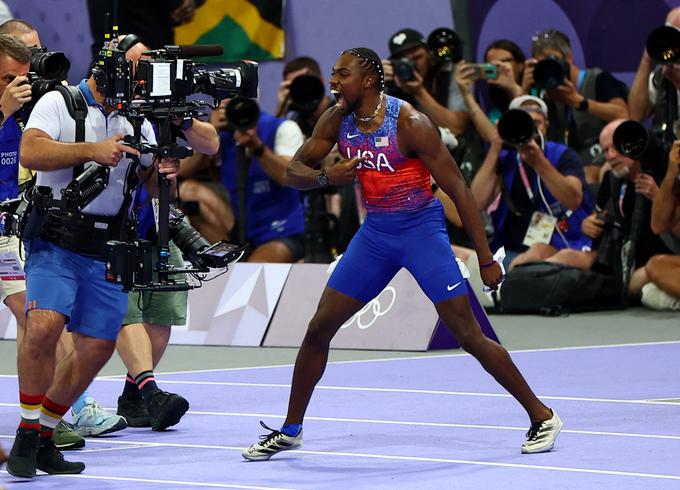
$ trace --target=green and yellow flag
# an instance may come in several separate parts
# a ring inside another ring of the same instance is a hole
[[[196,10],[194,19],[189,23],[175,28],[175,44],[221,44],[224,48],[224,54],[220,57],[205,58],[211,62],[232,62],[242,59],[265,60],[282,58],[284,54],[285,38],[283,27],[284,0],[208,0]]]

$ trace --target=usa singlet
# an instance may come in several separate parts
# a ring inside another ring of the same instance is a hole
[[[458,267],[448,240],[442,206],[432,195],[430,172],[421,160],[405,156],[399,151],[397,139],[397,123],[403,101],[386,95],[386,109],[383,124],[373,133],[363,133],[357,127],[352,114],[343,117],[338,138],[339,149],[346,158],[361,157],[366,158],[357,168],[357,175],[362,189],[364,206],[367,210],[366,220],[355,235],[328,282],[328,286],[342,293],[365,302],[369,301],[382,291],[396,273],[403,267],[409,270],[425,293],[434,303],[467,293],[466,285]]]

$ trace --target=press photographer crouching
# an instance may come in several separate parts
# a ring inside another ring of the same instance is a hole
[[[582,221],[583,234],[593,239],[592,251],[563,250],[552,257],[547,261],[577,267],[583,270],[591,270],[610,276],[614,276],[633,302],[638,301],[642,287],[650,281],[645,266],[654,255],[671,253],[661,238],[653,232],[650,226],[651,201],[659,194],[658,182],[661,178],[666,157],[662,147],[654,142],[641,125],[632,121],[615,120],[605,126],[600,135],[600,144],[604,153],[606,171],[596,199],[596,207],[593,213]]]
[[[482,166],[472,182],[471,188],[480,209],[489,209],[494,224],[493,250],[505,245],[507,254],[505,264],[510,269],[521,263],[546,259],[563,248],[579,250],[590,245],[590,240],[581,233],[581,222],[589,213],[592,208],[592,200],[586,184],[581,160],[575,151],[561,144],[546,140],[548,125],[548,109],[541,99],[531,96],[523,96],[512,100],[510,110],[503,115],[498,124],[499,137],[493,141]],[[509,145],[508,149],[503,149],[503,142]]]
[[[211,113],[210,122],[219,132],[221,147],[220,180],[229,195],[229,203],[236,219],[236,225],[230,232],[230,237],[241,243],[249,243],[252,251],[247,260],[251,262],[295,262],[304,257],[304,211],[299,191],[282,185],[289,161],[302,143],[304,138],[299,126],[293,121],[282,119],[261,111],[254,99],[236,98],[225,100]],[[190,176],[211,163],[211,158],[197,157],[181,171],[183,176]]]

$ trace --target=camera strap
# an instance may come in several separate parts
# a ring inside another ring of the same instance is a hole
[[[77,87],[73,86],[56,85],[56,90],[62,94],[70,116],[75,120],[75,142],[85,142],[85,122],[88,112],[88,107],[86,99]],[[84,165],[81,164],[73,168],[73,178],[78,177],[84,170]]]

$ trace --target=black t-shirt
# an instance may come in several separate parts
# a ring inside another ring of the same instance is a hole
[[[615,219],[622,223],[624,237],[629,236],[636,197],[635,184],[629,180],[617,179],[610,170],[604,176],[598,192],[596,203],[598,210],[608,209],[608,216],[614,213]],[[659,237],[651,229],[651,200],[644,198],[644,206],[640,236],[636,245],[636,267],[641,267],[654,255],[672,253]],[[596,240],[593,245],[594,250],[598,248],[600,240]],[[621,189],[625,186],[621,201]]]
[[[617,79],[610,72],[602,72],[597,76],[595,85],[596,91],[596,100],[600,102],[608,102],[615,98],[621,98],[627,101],[627,88],[625,84]]]
[[[539,204],[541,197],[535,191],[533,202],[529,197],[519,170],[514,177],[510,191],[509,198],[511,205],[505,222],[499,234],[500,241],[508,250],[517,251],[523,251],[527,249],[523,243],[533,212],[545,207]],[[573,149],[569,148],[563,152],[556,166],[557,171],[564,176],[576,176],[585,185],[582,160]],[[530,183],[536,183],[536,173],[528,164],[523,165]]]

